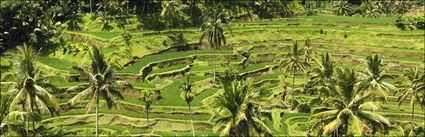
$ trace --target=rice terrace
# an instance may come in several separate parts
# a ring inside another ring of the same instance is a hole
[[[0,7],[0,48],[1,66],[0,137],[19,136],[336,136],[425,136],[425,97],[424,52],[425,32],[424,1],[386,0],[164,0],[2,0]]]

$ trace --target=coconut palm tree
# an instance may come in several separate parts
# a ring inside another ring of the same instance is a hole
[[[146,112],[147,120],[147,128],[149,131],[149,111],[152,104],[161,99],[162,99],[162,97],[160,93],[160,90],[142,90],[141,93],[139,100],[140,100],[145,103],[145,107],[147,114]]]
[[[179,18],[180,11],[179,6],[180,6],[178,2],[176,1],[170,0],[172,1],[163,1],[162,4],[162,10],[160,15],[167,21],[168,25],[173,26],[173,25],[177,25]]]
[[[215,130],[221,129],[223,126],[224,128],[222,131],[220,136],[248,136],[252,133],[256,133],[261,136],[268,135],[272,135],[272,132],[261,119],[264,113],[259,105],[259,102],[254,99],[259,96],[251,92],[250,84],[242,80],[238,80],[233,76],[225,76],[220,78],[224,90],[214,96],[214,100],[210,107],[212,107],[215,113],[213,121],[216,125]]]
[[[311,101],[312,102],[316,103],[321,104],[320,102],[325,98],[332,95],[333,93],[329,89],[330,87],[331,89],[335,82],[335,79],[333,78],[334,70],[334,65],[331,59],[331,56],[327,53],[321,55],[321,59],[319,63],[319,60],[315,61],[318,67],[313,69],[310,73],[313,73],[311,79],[310,77],[309,85],[313,87],[310,90],[318,91],[319,93],[318,97]]]
[[[311,36],[307,34],[308,35],[304,35],[304,47],[305,51],[303,57],[304,55],[304,60],[306,68],[307,69],[311,68],[310,67],[310,61],[314,61],[315,55],[315,53],[312,46],[311,41]],[[306,78],[308,74],[307,72],[305,73],[304,74],[304,90],[306,90],[306,84],[307,86],[306,79]]]
[[[312,126],[310,130],[320,131],[320,133],[318,134],[327,135],[331,134],[335,136],[344,135],[353,136],[351,135],[357,136],[364,135],[372,130],[379,130],[384,131],[390,123],[386,118],[374,112],[379,108],[374,102],[367,102],[371,94],[364,94],[360,91],[355,88],[359,88],[356,85],[357,82],[356,75],[353,69],[336,69],[337,76],[336,77],[336,82],[332,90],[336,93],[334,96],[328,97],[325,101],[325,107],[319,107],[314,109],[311,116],[309,121],[313,122]],[[372,129],[377,127],[377,129]]]
[[[72,106],[84,100],[88,100],[90,101],[86,104],[86,108],[88,108],[87,113],[90,111],[92,106],[95,105],[96,111],[96,136],[98,136],[98,132],[99,124],[98,120],[99,106],[99,101],[102,97],[106,102],[109,109],[115,105],[115,98],[123,99],[124,98],[120,91],[133,87],[126,81],[116,81],[112,79],[113,73],[111,68],[109,64],[105,60],[104,56],[99,47],[93,46],[90,54],[91,64],[86,68],[76,66],[72,67],[78,71],[82,77],[88,78],[88,82],[84,83],[68,88],[67,92],[79,91],[80,92],[67,102]]]
[[[303,73],[305,73],[308,65],[302,58],[304,51],[303,49],[299,49],[298,47],[298,43],[296,42],[294,42],[293,47],[288,51],[287,55],[289,58],[289,59],[281,61],[281,65],[283,65],[284,73],[287,73],[288,71],[292,71],[292,90],[295,90],[294,83],[295,76],[295,72],[298,70],[302,72]]]
[[[184,81],[183,82],[179,89],[180,95],[181,98],[184,99],[188,106],[189,111],[190,115],[190,119],[192,128],[192,132],[193,136],[195,136],[194,125],[193,127],[192,113],[191,109],[190,104],[193,100],[195,96],[195,95],[192,90],[192,84],[190,82],[190,77],[188,74],[186,77],[186,80]]]
[[[214,54],[215,56],[215,51],[221,47],[226,45],[226,38],[224,34],[223,24],[221,19],[221,15],[220,13],[216,13],[207,21],[202,24],[200,28],[201,35],[200,40],[200,44],[206,38],[209,44],[214,50]],[[216,71],[214,71],[214,78],[215,80]]]
[[[386,98],[388,94],[388,92],[396,90],[395,86],[391,84],[384,81],[386,79],[393,79],[393,77],[389,75],[385,74],[386,66],[383,66],[383,59],[379,58],[378,55],[374,55],[376,56],[367,56],[365,62],[365,70],[360,73],[360,77],[361,81],[359,86],[359,90],[370,92],[376,96],[384,96],[384,101],[388,100]]]
[[[351,15],[353,10],[349,2],[344,0],[342,1],[334,1],[338,3],[334,5],[333,10],[334,14],[340,15],[347,16]]]
[[[422,108],[425,104],[425,94],[424,92],[420,92],[421,90],[421,85],[419,84],[422,84],[422,91],[424,91],[423,85],[424,81],[423,76],[424,78],[424,74],[416,67],[417,68],[412,68],[406,72],[405,76],[409,79],[410,83],[410,88],[405,90],[404,89],[404,93],[398,97],[399,106],[402,105],[403,101],[406,100],[410,95],[410,104],[412,108],[411,118],[412,130],[412,132],[415,126],[414,123],[414,109],[416,101],[418,103],[419,103]],[[421,82],[421,78],[422,76],[422,80]]]
[[[41,67],[41,66],[36,65],[36,61],[37,54],[33,50],[31,46],[24,45],[17,48],[17,52],[13,53],[14,57],[13,71],[5,73],[3,78],[9,81],[1,82],[1,86],[7,88],[8,92],[10,98],[3,101],[11,101],[10,104],[4,104],[7,102],[2,102],[3,107],[9,106],[8,111],[19,111],[28,113],[30,112],[36,114],[50,114],[50,116],[58,115],[59,105],[55,97],[51,94],[56,88],[48,81],[57,78],[53,73],[49,75],[45,75]],[[34,129],[34,120],[33,123],[33,131]],[[35,130],[33,133],[35,134]]]

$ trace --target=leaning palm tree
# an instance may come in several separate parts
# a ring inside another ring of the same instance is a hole
[[[222,83],[224,91],[215,95],[213,103],[209,106],[216,112],[213,118],[213,122],[216,123],[215,131],[223,127],[225,128],[222,131],[220,136],[248,136],[252,133],[256,133],[261,136],[268,135],[272,135],[272,132],[261,119],[263,114],[261,110],[258,102],[253,99],[256,95],[251,92],[250,85],[242,80],[232,79],[228,78],[236,78],[232,76],[225,76],[220,79]]]
[[[359,90],[360,90],[368,92],[373,92],[371,93],[375,95],[373,96],[380,96],[384,97],[384,101],[388,100],[387,99],[388,92],[396,90],[395,86],[389,83],[385,82],[386,79],[393,79],[393,77],[389,75],[385,74],[386,66],[383,66],[383,59],[379,58],[378,55],[374,55],[376,56],[368,56],[366,57],[365,66],[365,70],[360,73],[361,83],[360,81]]]
[[[189,111],[190,115],[190,119],[192,128],[192,132],[193,136],[195,136],[194,125],[193,127],[192,113],[191,109],[190,104],[193,100],[195,96],[195,95],[192,90],[192,84],[190,83],[190,79],[189,75],[187,75],[185,80],[180,87],[179,91],[180,93],[180,97],[184,99],[188,106]]]
[[[143,101],[145,104],[146,113],[147,119],[147,128],[149,131],[149,112],[151,105],[152,104],[161,99],[162,99],[162,97],[159,90],[142,90],[141,93],[139,100]]]
[[[30,112],[36,114],[50,114],[50,116],[58,115],[59,105],[55,97],[51,94],[57,88],[48,82],[53,79],[58,77],[57,76],[51,75],[45,75],[42,70],[41,66],[36,65],[36,58],[37,54],[33,52],[32,46],[23,45],[17,48],[17,52],[13,54],[15,55],[13,67],[13,71],[5,73],[3,78],[9,81],[1,82],[0,86],[7,88],[8,91],[11,98],[4,101],[11,101],[10,104],[3,104],[7,102],[2,102],[2,106],[5,105],[9,105],[9,112],[15,111],[19,111],[28,113]],[[34,121],[33,122],[33,129],[34,130]],[[34,135],[36,131],[33,131]]]
[[[336,82],[332,90],[336,93],[335,95],[327,98],[325,102],[326,107],[319,107],[314,109],[311,116],[309,121],[313,122],[312,126],[310,130],[320,131],[319,134],[326,135],[332,134],[333,136],[337,136],[341,135],[346,136],[360,136],[370,132],[374,129],[384,131],[390,123],[386,118],[374,112],[379,108],[374,102],[367,102],[371,94],[364,94],[360,91],[355,88],[357,88],[356,84],[357,82],[356,75],[353,69],[340,69],[336,69],[337,76],[336,77]]]
[[[104,57],[101,51],[97,46],[93,46],[90,54],[91,64],[86,68],[76,66],[72,67],[79,72],[82,77],[87,77],[89,81],[69,88],[68,87],[67,92],[81,91],[71,99],[68,102],[71,106],[77,104],[77,103],[87,99],[90,101],[86,104],[87,112],[90,112],[92,106],[95,105],[96,111],[96,136],[98,136],[99,120],[98,122],[99,105],[99,101],[101,96],[106,102],[109,109],[115,105],[115,98],[123,99],[124,98],[120,91],[133,87],[126,81],[116,81],[112,79],[113,73],[110,65],[106,62]]]
[[[296,42],[294,42],[293,46],[287,54],[289,57],[289,59],[287,60],[283,60],[281,61],[281,65],[283,65],[284,73],[287,73],[288,71],[292,71],[292,90],[295,90],[294,83],[295,76],[295,72],[298,70],[302,72],[303,73],[305,73],[308,65],[307,63],[303,61],[302,56],[304,52],[304,50],[298,48],[298,43]]]
[[[415,126],[414,123],[414,112],[415,104],[416,102],[420,104],[420,105],[422,109],[425,104],[425,99],[424,101],[425,93],[423,92],[421,92],[421,90],[424,91],[423,85],[424,81],[423,76],[424,78],[424,75],[422,71],[421,73],[417,67],[411,69],[406,72],[405,76],[409,79],[410,83],[410,88],[406,88],[405,92],[401,95],[398,97],[399,106],[402,105],[403,101],[406,100],[410,95],[410,104],[412,108],[411,117],[411,121],[412,129],[411,131],[412,133]],[[422,76],[422,82],[421,79],[421,74]],[[421,87],[421,83],[422,85],[422,90]]]
[[[222,14],[219,13],[215,14],[207,21],[202,24],[200,28],[201,35],[200,40],[200,44],[206,38],[209,44],[214,50],[214,56],[216,51],[216,50],[220,48],[222,46],[226,45],[226,39],[224,33],[223,24],[221,18],[220,20],[221,15]],[[216,69],[214,72],[214,82],[216,78]]]

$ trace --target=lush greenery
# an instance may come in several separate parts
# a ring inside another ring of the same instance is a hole
[[[1,48],[0,71],[1,75],[0,134],[6,136],[155,136],[349,136],[421,136],[425,135],[424,114],[425,97],[424,84],[424,49],[423,14],[423,1],[380,1],[358,0],[336,1],[281,1],[277,0],[257,1],[210,1],[188,0],[161,1],[117,0],[90,0],[58,1],[48,0],[44,1],[1,1]]]

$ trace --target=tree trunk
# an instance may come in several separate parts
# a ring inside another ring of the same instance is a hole
[[[216,68],[214,68],[214,86],[215,86],[217,81],[216,80]],[[217,48],[214,47],[214,56],[216,56],[216,52]],[[214,62],[214,67],[216,67],[216,65]]]
[[[150,134],[149,127],[149,108],[147,106],[147,115],[146,113],[147,117],[147,125],[148,135],[149,133]],[[149,136],[150,136],[150,135],[149,135]]]
[[[90,0],[90,14],[92,14],[92,0]]]
[[[96,137],[98,137],[98,133],[99,123],[98,118],[99,104],[99,94],[95,95],[97,96],[96,99],[96,130],[95,128],[96,132]]]
[[[129,13],[129,0],[127,0],[126,6],[127,12],[128,15]]]
[[[413,103],[412,106],[412,114],[411,119],[412,123],[411,121],[412,127],[412,131],[413,131],[415,127],[414,122],[414,107],[415,103]],[[415,95],[412,95],[412,99],[413,97]]]
[[[292,67],[292,76],[293,82],[292,87],[293,93],[295,90],[294,85],[295,71],[295,67]]]
[[[192,112],[190,107],[190,103],[188,103],[189,112],[190,114],[190,118],[192,130],[193,137],[195,137],[195,133],[194,128],[192,117]]]
[[[306,91],[306,78],[306,74],[304,74],[304,82],[303,89],[304,87],[303,91]],[[306,93],[308,92],[304,92]]]

